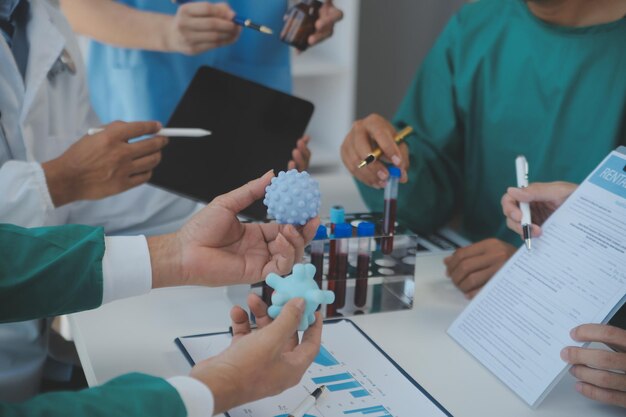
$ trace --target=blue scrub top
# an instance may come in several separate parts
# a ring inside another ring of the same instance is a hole
[[[238,41],[234,44],[192,56],[176,53],[159,52],[113,47],[95,41],[91,43],[89,58],[89,84],[93,105],[103,124],[115,120],[135,121],[140,120],[158,120],[165,125],[199,66],[208,65],[279,90],[290,93],[292,85],[289,47],[280,41],[278,36],[283,24],[283,17],[287,8],[287,0],[230,0],[229,4],[237,14],[273,28],[275,35],[269,36],[244,28]],[[175,14],[178,7],[168,0],[122,0],[124,4],[137,9],[170,14]]]

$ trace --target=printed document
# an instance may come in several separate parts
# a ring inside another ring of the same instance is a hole
[[[304,417],[452,417],[430,395],[391,361],[350,321],[342,320],[337,322],[324,325],[321,350],[299,384],[277,396],[264,399],[229,410],[228,417],[286,417],[292,411],[312,392],[320,385],[326,385],[327,390],[312,409],[306,413]],[[195,363],[219,353],[228,347],[231,341],[230,334],[218,334],[184,337],[179,338],[178,342],[186,353]]]
[[[560,351],[567,346],[584,346],[570,339],[570,330],[579,325],[589,323],[606,323],[626,300],[626,156],[620,150],[611,153],[587,179],[544,224],[542,236],[533,239],[531,252],[523,246],[492,279],[448,329],[449,335],[531,406],[537,407],[569,367],[560,357]]]

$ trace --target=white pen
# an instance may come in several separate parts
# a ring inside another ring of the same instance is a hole
[[[322,385],[319,387],[310,394],[307,397],[297,408],[288,415],[288,417],[303,417],[307,411],[309,411],[315,404],[317,400],[323,393],[326,389],[326,385]]]
[[[523,232],[523,238],[527,249],[531,251],[531,214],[529,204],[521,202],[520,207],[522,214],[521,224]],[[526,159],[522,154],[515,159],[516,168],[517,184],[518,188],[524,188],[528,187],[528,171],[529,173],[528,163]]]
[[[196,128],[163,128],[156,133],[156,135],[172,137],[203,137],[208,136],[212,134],[212,132],[204,129]],[[104,131],[104,128],[89,128],[88,131],[88,135],[93,135]]]

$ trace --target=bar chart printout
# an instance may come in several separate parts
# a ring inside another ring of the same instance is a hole
[[[326,385],[327,390],[314,407],[306,413],[305,417],[452,417],[399,370],[349,321],[343,320],[338,322],[325,325],[322,344],[319,354],[306,372],[299,384],[281,394],[229,410],[228,417],[285,417],[300,404],[305,397],[321,385]],[[205,359],[209,350],[211,356],[218,353],[230,344],[230,335],[219,334],[202,337],[181,338],[181,343],[195,362]],[[213,340],[200,340],[207,337]],[[194,357],[194,352],[201,355]]]

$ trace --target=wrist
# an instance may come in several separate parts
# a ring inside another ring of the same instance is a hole
[[[41,164],[45,177],[49,193],[55,208],[56,208],[80,199],[76,196],[80,194],[77,190],[78,188],[74,182],[74,176],[67,172],[67,168],[60,157]]]
[[[194,375],[194,369],[191,373],[190,377],[195,378],[206,386],[212,393],[214,401],[214,415],[223,413],[241,404],[249,402],[242,398],[243,393],[233,381],[233,378],[228,377],[228,373],[223,369],[203,369],[204,376]]]
[[[152,272],[152,288],[159,288],[184,285],[188,284],[184,278],[182,263],[182,248],[176,233],[150,237],[147,240],[150,256],[150,260]]]
[[[175,15],[161,15],[159,26],[158,34],[157,39],[158,44],[157,46],[158,50],[165,52],[178,52],[177,44],[176,39],[176,32],[175,27],[176,23],[175,19],[176,19]]]

